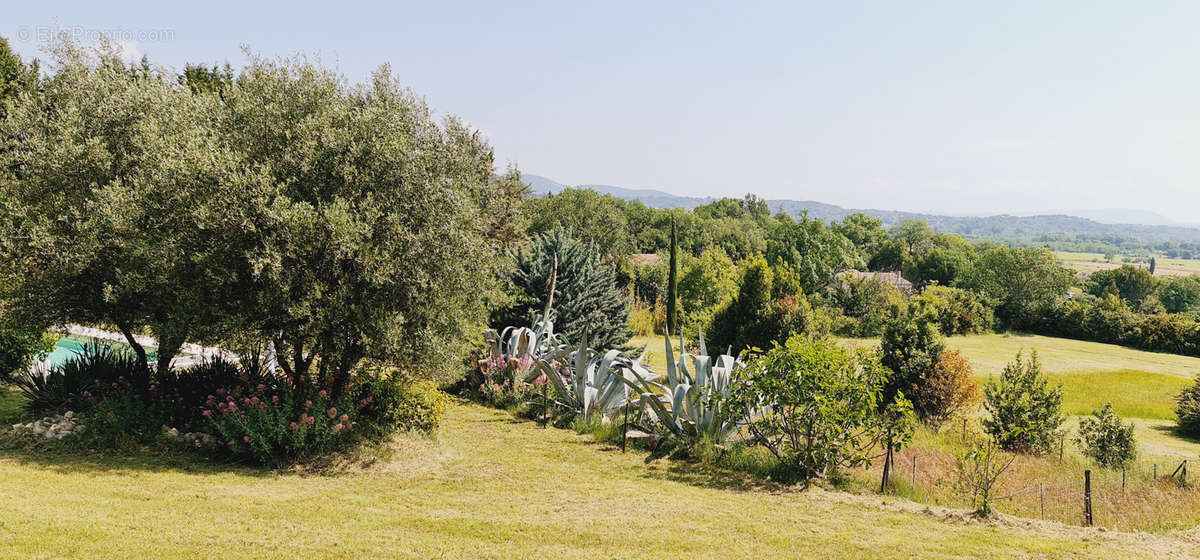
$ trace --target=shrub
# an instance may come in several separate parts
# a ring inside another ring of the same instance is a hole
[[[655,332],[655,316],[653,306],[648,306],[639,299],[633,303],[629,323],[630,329],[636,336],[652,336]]]
[[[934,368],[945,349],[944,339],[939,332],[931,316],[926,314],[901,316],[889,321],[883,332],[880,347],[882,364],[892,372],[884,387],[883,404],[889,403],[901,392],[913,398],[916,394],[915,388],[922,386],[933,372]],[[913,400],[914,409],[919,411],[935,408]]]
[[[1200,436],[1200,374],[1192,385],[1184,390],[1176,397],[1176,404],[1177,426],[1180,431],[1187,435],[1194,437]]]
[[[328,390],[298,389],[285,383],[271,386],[260,384],[254,387],[238,387],[220,391],[205,403],[209,406],[200,413],[211,422],[211,427],[231,456],[259,463],[278,464],[318,453],[335,450],[353,440],[359,432],[356,425],[360,407],[370,403],[356,403],[349,397],[333,398]]]
[[[991,329],[994,323],[994,317],[991,308],[986,305],[974,294],[962,289],[935,285],[927,288],[920,294],[912,298],[911,303],[920,312],[931,314],[938,325],[939,331],[948,336],[981,333]]]
[[[392,379],[376,377],[365,380],[357,394],[357,403],[360,408],[358,416],[361,430],[369,436],[382,437],[399,430],[404,431],[414,430],[429,433],[437,429],[448,403],[448,397],[434,385],[428,382],[400,383]]]
[[[1110,401],[1101,410],[1093,411],[1091,417],[1082,419],[1079,426],[1079,433],[1076,441],[1084,455],[1088,456],[1104,467],[1113,468],[1129,463],[1136,458],[1136,448],[1132,423],[1124,424],[1113,410]]]
[[[999,382],[989,381],[984,389],[985,407],[991,416],[983,421],[984,427],[1000,447],[1008,451],[1042,453],[1049,452],[1054,442],[1060,435],[1059,428],[1063,422],[1062,409],[1062,385],[1051,389],[1041,371],[1041,365],[1035,351],[1027,361],[1019,352],[1014,362],[1008,363],[1002,372]]]
[[[754,440],[768,449],[781,463],[776,478],[786,482],[826,477],[842,468],[868,464],[877,445],[889,439],[895,445],[911,436],[912,412],[905,399],[899,395],[886,412],[880,413],[882,394],[888,374],[876,355],[863,352],[851,353],[830,340],[792,337],[783,346],[777,345],[738,371],[733,397],[743,410],[763,410],[750,421],[748,428]]]
[[[52,351],[55,337],[34,330],[9,328],[0,323],[0,384],[14,379],[14,375],[27,370],[37,354]],[[0,321],[4,316],[0,314]]]
[[[929,425],[935,429],[959,412],[978,402],[981,398],[979,384],[974,378],[972,365],[957,351],[943,351],[939,357],[932,370],[923,382],[912,387],[907,394],[913,404],[916,414]]]
[[[85,344],[81,352],[61,365],[48,371],[24,370],[13,380],[26,399],[24,406],[26,411],[34,415],[61,412],[71,409],[80,412],[89,408],[100,394],[121,388],[137,395],[145,395],[150,392],[151,381],[149,371],[142,367],[131,353],[117,350],[108,345],[99,342]]]
[[[1137,329],[1138,345],[1148,350],[1181,354],[1195,354],[1197,350],[1197,342],[1200,338],[1200,329],[1195,320],[1185,315],[1173,314],[1156,314],[1143,317]]]
[[[991,514],[993,497],[1001,485],[1001,478],[1015,460],[1015,455],[1006,456],[998,450],[993,442],[981,443],[976,441],[969,449],[957,458],[958,490],[970,494],[970,500],[977,513],[985,517]]]
[[[83,428],[80,432],[80,443],[93,448],[131,449],[138,445],[151,442],[157,437],[164,418],[161,412],[128,390],[111,391],[99,398],[81,415]]]
[[[533,370],[535,359],[527,354],[518,357],[507,354],[499,354],[479,359],[479,366],[483,379],[478,389],[483,400],[493,406],[504,408],[520,405],[533,397],[535,386],[525,381],[527,376]],[[542,380],[536,385],[540,386],[546,380]]]
[[[218,358],[214,358],[181,370],[175,370],[157,375],[159,401],[167,424],[180,430],[191,431],[203,428],[207,423],[201,415],[201,411],[206,408],[206,401],[210,395],[215,395],[219,389],[226,389],[243,385],[252,387],[266,380],[266,373]]]

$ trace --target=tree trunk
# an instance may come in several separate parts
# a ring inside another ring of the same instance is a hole
[[[125,338],[127,343],[134,351],[138,359],[139,366],[145,370],[149,370],[147,354],[143,346],[137,342],[131,329],[127,323],[123,321],[117,320],[116,325]]]

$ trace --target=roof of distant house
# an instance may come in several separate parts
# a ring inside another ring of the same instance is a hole
[[[658,264],[661,260],[661,256],[655,253],[642,253],[638,254],[630,254],[628,258],[631,263],[638,266],[652,266]]]
[[[847,270],[839,273],[839,277],[847,275],[862,279],[868,279],[881,281],[893,286],[897,289],[904,292],[911,292],[913,289],[913,283],[905,279],[899,271],[887,272],[863,271],[855,270]]]

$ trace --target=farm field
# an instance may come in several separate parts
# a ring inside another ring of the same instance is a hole
[[[58,454],[17,450],[0,451],[0,525],[2,558],[168,558],[188,549],[190,557],[586,558],[739,557],[906,558],[1010,557],[1065,558],[1180,558],[1200,556],[1200,544],[1172,536],[1097,531],[1006,517],[990,522],[974,522],[961,512],[917,505],[902,499],[816,490],[806,492],[761,486],[738,475],[671,461],[648,461],[643,452],[624,453],[569,430],[543,429],[499,411],[461,402],[452,406],[438,439],[402,436],[388,447],[390,455],[373,466],[349,468],[332,475],[272,472],[212,465],[178,456],[136,455],[129,457]]]
[[[1125,263],[1121,257],[1114,258],[1112,262],[1107,262],[1103,254],[1097,253],[1073,252],[1058,251],[1053,254],[1062,261],[1063,265],[1080,272],[1090,273],[1099,270],[1118,268]],[[1200,260],[1156,257],[1156,275],[1165,276],[1183,276],[1200,274]],[[1143,263],[1132,263],[1138,266],[1147,266]]]

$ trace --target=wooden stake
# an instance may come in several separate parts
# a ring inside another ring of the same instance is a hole
[[[1091,471],[1089,469],[1085,471],[1084,499],[1085,503],[1085,525],[1089,527],[1093,525],[1092,504],[1091,495]]]
[[[885,459],[881,481],[880,489],[880,493],[884,493],[886,490],[886,485],[888,478],[892,455],[891,448],[891,439],[889,435],[886,442]]]
[[[624,413],[624,419],[622,439],[622,444],[621,448],[623,454],[626,450],[628,430],[629,408],[629,404],[627,401]]]
[[[915,491],[916,486],[917,464],[917,458],[914,453],[912,464],[913,462],[912,469],[912,486]]]
[[[1043,484],[1039,482],[1039,492],[1040,514],[1040,518],[1044,520],[1044,491]]]

